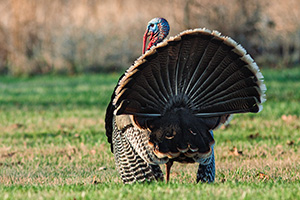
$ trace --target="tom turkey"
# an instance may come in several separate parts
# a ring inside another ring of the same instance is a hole
[[[149,22],[144,36],[143,49],[143,54],[121,77],[113,93],[107,109],[105,121],[106,133],[114,155],[117,168],[124,183],[141,182],[155,180],[163,180],[163,174],[159,165],[166,164],[166,179],[169,180],[170,169],[174,161],[185,163],[199,163],[199,168],[197,174],[197,182],[213,182],[215,178],[214,138],[212,131],[229,120],[231,115],[236,113],[259,112],[263,109],[261,105],[265,100],[265,92],[266,88],[263,82],[263,77],[256,64],[243,47],[228,37],[222,36],[219,32],[206,29],[197,29],[185,31],[176,36],[163,41],[168,34],[169,28],[168,22],[162,18],[154,18]],[[147,36],[149,38],[149,44],[145,53]]]

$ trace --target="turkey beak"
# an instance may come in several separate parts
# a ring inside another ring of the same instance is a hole
[[[143,46],[142,53],[144,54],[146,50],[146,46],[147,38],[148,38],[150,34],[148,29],[146,29],[146,31],[143,37]]]

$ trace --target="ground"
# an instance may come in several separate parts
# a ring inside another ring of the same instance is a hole
[[[216,142],[215,148],[216,160],[216,181],[212,184],[195,184],[197,166],[176,164],[172,167],[170,184],[158,183],[123,185],[115,168],[113,157],[105,136],[104,119],[105,111],[113,89],[120,75],[116,74],[82,75],[70,77],[60,76],[45,76],[29,78],[0,77],[0,199],[161,199],[216,199],[294,199],[300,196],[300,87],[300,68],[278,70],[266,69],[262,70],[267,88],[267,100],[261,113],[257,114],[241,114],[235,116],[228,127],[222,127],[214,133]]]

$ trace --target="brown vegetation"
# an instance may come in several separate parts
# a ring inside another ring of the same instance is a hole
[[[51,1],[41,0],[26,1],[22,0],[2,0],[0,4],[0,74],[7,73],[15,75],[28,74],[60,73],[71,74],[89,71],[109,71],[128,67],[141,53],[141,46],[142,36],[147,22],[153,17],[162,16],[169,20],[171,27],[171,35],[175,35],[181,31],[189,28],[204,27],[218,30],[224,34],[229,35],[242,44],[257,60],[261,64],[281,65],[285,66],[299,62],[300,58],[300,3],[295,0],[279,1],[255,0],[251,1],[243,0],[234,0],[230,1],[220,0],[209,0],[141,1],[133,0],[123,1],[119,0],[107,1],[84,0],[70,1],[55,0]]]

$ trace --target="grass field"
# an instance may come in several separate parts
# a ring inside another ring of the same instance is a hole
[[[300,68],[276,70],[266,69],[262,71],[264,75],[267,88],[267,101],[264,105],[264,110],[258,114],[236,115],[228,127],[223,127],[215,132],[216,148],[216,180],[214,184],[195,184],[197,165],[186,165],[176,164],[172,167],[170,184],[159,183],[123,185],[115,168],[113,157],[106,139],[104,125],[105,109],[120,74],[90,75],[83,75],[70,77],[50,76],[27,78],[0,77],[0,199],[178,199],[295,199],[300,196]]]

